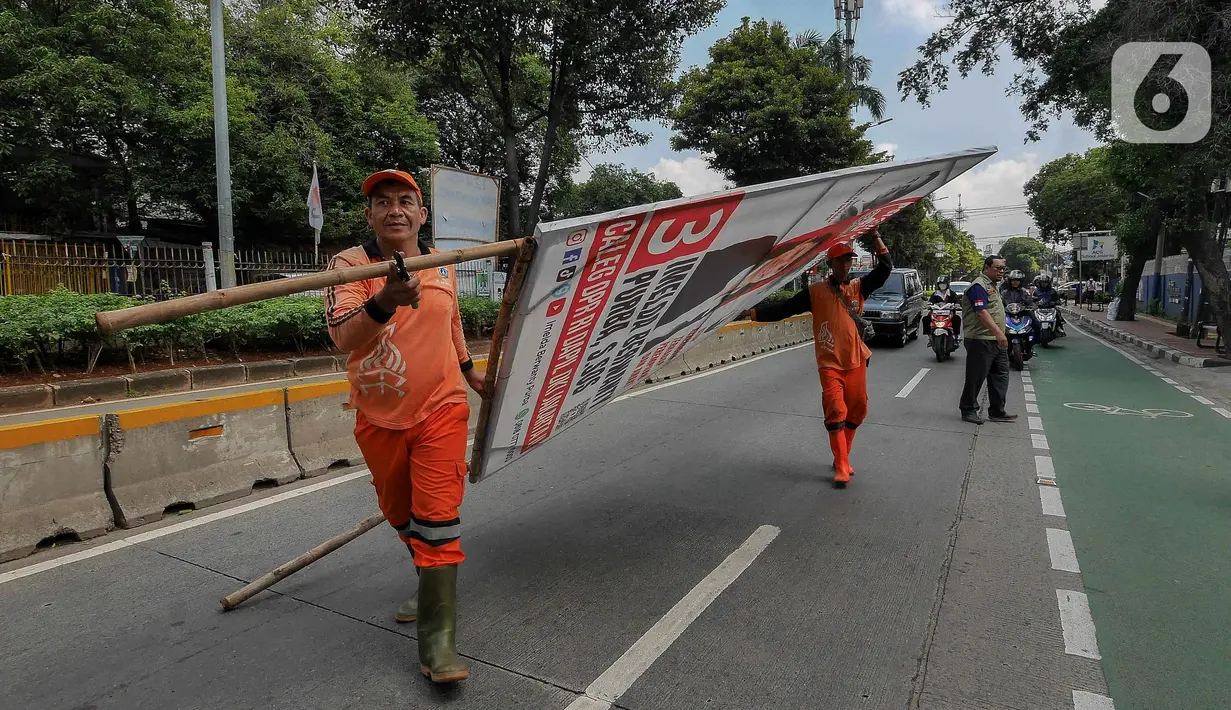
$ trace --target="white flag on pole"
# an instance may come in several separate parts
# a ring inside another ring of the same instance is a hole
[[[308,221],[310,225],[314,230],[314,246],[319,247],[320,232],[323,226],[323,210],[316,166],[314,162],[313,173],[310,188],[307,200],[308,212]]]

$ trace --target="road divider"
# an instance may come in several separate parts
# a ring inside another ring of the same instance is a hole
[[[291,452],[304,478],[317,476],[335,468],[362,464],[364,460],[353,435],[355,424],[355,411],[348,406],[350,386],[347,380],[286,387],[286,418]]]
[[[355,412],[347,407],[350,385],[341,373],[337,380],[264,389],[151,406],[134,406],[133,400],[116,402],[104,413],[0,427],[0,562],[20,558],[54,542],[86,539],[117,527],[132,528],[151,523],[177,511],[201,508],[249,495],[255,487],[283,484],[365,462],[354,440]],[[658,369],[651,383],[692,374],[810,341],[812,334],[810,314],[775,323],[735,323],[702,340],[695,348]],[[480,399],[468,390],[472,415],[477,413]],[[476,369],[486,368],[486,357],[475,357]],[[309,363],[324,369],[325,362]]]
[[[245,496],[260,483],[284,484],[300,478],[300,471],[291,454],[287,432],[286,395],[282,388],[159,406],[134,409],[106,415],[108,443],[106,462],[108,488],[117,506],[116,522],[123,527],[133,527],[161,519],[166,512],[184,508],[199,508]]]
[[[34,552],[41,543],[87,539],[104,533],[114,527],[112,510],[105,495],[103,469],[104,443],[100,416],[95,415],[0,427],[0,562],[16,559]]]

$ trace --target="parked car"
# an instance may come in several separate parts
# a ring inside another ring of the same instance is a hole
[[[899,268],[893,270],[885,284],[865,300],[863,315],[875,328],[877,335],[904,346],[908,340],[919,338],[925,302],[923,285],[916,269]],[[852,272],[852,277],[856,278],[867,274],[869,270],[857,270]]]
[[[968,281],[954,281],[950,283],[950,289],[959,297],[963,296],[965,292],[972,282]]]

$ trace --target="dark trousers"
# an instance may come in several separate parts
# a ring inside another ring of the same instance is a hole
[[[995,340],[985,340],[965,339],[966,359],[965,382],[959,406],[962,414],[973,414],[979,411],[978,397],[986,380],[988,385],[989,405],[989,415],[1004,415],[1009,378],[1009,363],[1007,350],[1000,347]]]

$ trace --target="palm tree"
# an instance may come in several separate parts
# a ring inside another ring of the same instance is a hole
[[[871,76],[871,61],[863,55],[854,54],[848,63],[841,33],[835,32],[827,38],[818,30],[809,30],[797,35],[794,40],[794,45],[798,48],[808,48],[816,52],[821,65],[846,78],[850,85],[849,89],[855,98],[856,105],[867,109],[874,119],[878,121],[882,119],[886,106],[884,95],[876,88],[866,83]]]

